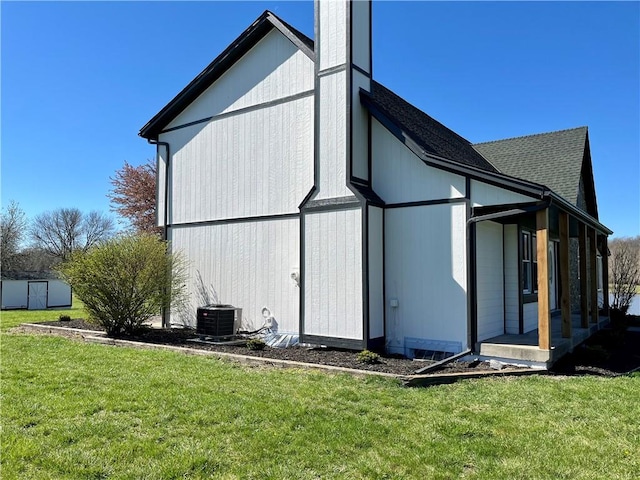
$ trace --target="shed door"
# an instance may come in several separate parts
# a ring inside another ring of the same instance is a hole
[[[47,309],[47,290],[48,282],[29,282],[28,287],[28,309],[32,310]]]

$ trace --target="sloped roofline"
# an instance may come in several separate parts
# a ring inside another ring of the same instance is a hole
[[[527,138],[543,136],[547,135],[552,134],[577,130],[588,130],[588,126],[581,126],[572,128],[564,129],[548,132],[539,133],[519,136],[489,141],[483,142],[473,143],[472,145],[474,146],[490,144],[503,142]]]
[[[266,9],[257,19],[180,92],[148,122],[140,129],[139,136],[149,139],[157,139],[158,134],[189,105],[273,29],[277,29],[309,58],[315,61],[315,55],[313,47],[313,41]]]
[[[607,235],[614,233],[592,216],[572,204],[546,186],[496,172],[489,171],[461,163],[426,152],[411,134],[403,129],[401,122],[397,121],[393,116],[378,105],[371,94],[361,89],[360,94],[361,101],[373,117],[377,119],[383,126],[426,164],[444,170],[478,180],[512,191],[541,199],[547,199],[558,206],[581,220],[588,225]]]

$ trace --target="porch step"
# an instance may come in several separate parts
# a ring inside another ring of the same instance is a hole
[[[481,356],[493,357],[545,364],[549,366],[563,355],[569,351],[569,344],[563,344],[550,350],[541,350],[537,346],[482,342],[478,346],[478,351]]]

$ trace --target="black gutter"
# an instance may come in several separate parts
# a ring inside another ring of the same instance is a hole
[[[163,218],[163,238],[166,242],[168,239],[168,178],[169,174],[170,152],[170,147],[169,143],[151,139],[147,139],[148,143],[158,146],[164,146],[166,149],[166,153],[167,157],[165,163],[164,189]]]
[[[169,168],[170,148],[169,143],[151,139],[147,139],[148,143],[158,146],[164,146],[166,149],[166,153],[167,157],[165,163],[164,193],[163,232],[163,239],[166,243],[168,239],[168,182]],[[163,329],[169,327],[168,309],[163,308],[161,312],[162,322]],[[156,157],[158,157],[158,153],[156,151]]]

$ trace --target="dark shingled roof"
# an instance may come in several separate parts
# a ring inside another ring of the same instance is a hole
[[[507,175],[544,185],[568,201],[577,206],[580,179],[587,142],[587,126],[572,129],[476,144],[472,146],[493,164],[501,172]]]
[[[405,132],[428,154],[432,154],[465,165],[495,173],[499,171],[479,153],[475,150],[470,142],[406,101],[379,83],[372,81],[371,99],[376,106]]]

